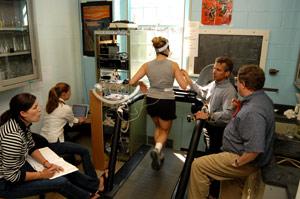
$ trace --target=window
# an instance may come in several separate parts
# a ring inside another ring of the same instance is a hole
[[[139,31],[137,31],[131,36],[132,40],[131,45],[131,57],[133,58],[131,66],[134,68],[139,66],[146,61],[155,57],[155,53],[151,41],[154,36],[161,36],[166,37],[169,41],[170,45],[170,49],[172,53],[170,58],[175,61],[180,65],[182,61],[182,49],[184,17],[185,0],[177,0],[175,4],[173,0],[129,0],[129,20],[135,23],[139,26]],[[136,71],[133,69],[132,74]]]
[[[184,0],[177,0],[175,4],[173,0],[142,0],[144,1],[138,0],[130,0],[130,7],[129,11],[130,19],[139,25],[160,26],[171,26],[182,27],[184,18]]]

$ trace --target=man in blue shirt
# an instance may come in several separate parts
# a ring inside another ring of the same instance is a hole
[[[221,189],[220,194],[221,198],[229,198],[233,199],[242,197],[242,191],[244,184],[246,178],[253,172],[269,163],[272,156],[272,145],[274,137],[275,125],[275,121],[273,111],[273,104],[270,98],[266,95],[262,89],[265,81],[265,76],[262,69],[255,65],[246,65],[239,69],[237,80],[237,87],[239,95],[243,97],[241,110],[237,114],[229,123],[226,127],[224,131],[222,148],[223,152],[202,157],[195,159],[192,165],[189,185],[188,190],[188,195],[190,199],[196,198],[201,199],[207,198],[211,181],[216,180],[221,181]]]

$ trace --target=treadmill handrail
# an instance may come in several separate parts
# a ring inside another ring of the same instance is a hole
[[[108,176],[105,187],[105,191],[109,192],[110,191],[113,189],[113,184],[115,172],[117,156],[118,147],[118,143],[120,138],[121,129],[120,131],[121,125],[121,118],[117,116],[116,112],[115,111],[116,117],[115,125],[112,137],[111,151],[109,160],[108,171]],[[137,94],[126,102],[122,103],[123,105],[125,104],[130,105],[142,99],[144,99],[144,94]],[[116,111],[120,111],[120,113],[122,109],[122,105],[120,107],[121,109],[118,108]]]
[[[190,97],[196,97],[197,95],[197,93],[195,91],[191,90],[185,90],[174,88],[173,89],[175,96],[178,95],[184,95]]]
[[[201,101],[202,103],[202,100],[198,98],[197,97],[197,93],[195,91],[191,90],[183,90],[175,88],[173,89],[175,97],[175,101],[190,103],[195,103]]]
[[[135,96],[123,103],[124,104],[128,105],[129,106],[134,103],[142,99],[144,99],[145,95],[146,94],[140,93],[136,95]]]
[[[190,143],[189,148],[185,162],[179,179],[174,190],[172,195],[172,199],[174,198],[177,199],[183,199],[186,191],[186,187],[187,187],[190,174],[191,166],[195,156],[200,138],[201,134],[205,124],[205,120],[197,120],[193,132]]]

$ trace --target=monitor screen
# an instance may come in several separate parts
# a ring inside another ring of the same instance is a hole
[[[86,104],[76,104],[72,105],[72,107],[73,113],[75,117],[87,117],[89,108],[90,107]]]

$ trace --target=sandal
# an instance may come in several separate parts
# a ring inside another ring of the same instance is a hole
[[[104,193],[107,179],[108,175],[108,171],[107,169],[105,170],[104,171],[99,178],[100,182],[99,184],[99,188],[97,192],[96,193],[100,195],[103,193]]]
[[[90,199],[100,199],[101,198],[101,194],[100,196],[96,191],[96,193],[92,193],[90,196]]]

